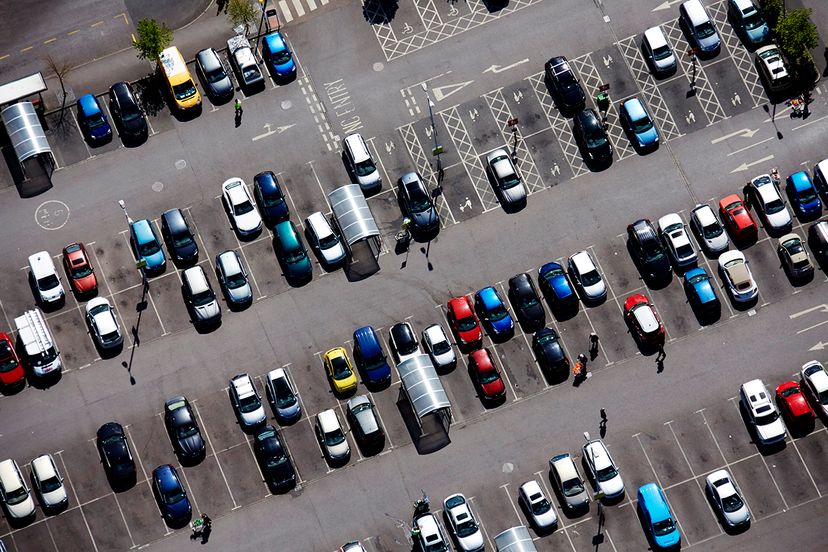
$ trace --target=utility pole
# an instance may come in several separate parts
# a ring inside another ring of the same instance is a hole
[[[444,173],[442,165],[441,156],[444,151],[443,147],[438,144],[437,132],[433,114],[433,110],[434,104],[431,99],[428,89],[427,82],[422,82],[421,86],[426,95],[429,111],[430,122],[434,141],[434,147],[431,154],[437,158],[437,179],[438,189],[442,191],[442,184],[444,177]]]

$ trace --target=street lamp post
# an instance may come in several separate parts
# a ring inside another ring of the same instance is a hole
[[[128,223],[131,227],[133,223],[133,221],[129,215],[128,214],[126,209],[125,202],[122,200],[118,200],[118,204],[123,211]]]
[[[437,177],[438,189],[441,189],[444,176],[444,173],[441,160],[441,155],[444,151],[438,142],[436,126],[434,121],[433,110],[434,104],[431,99],[428,90],[428,86],[426,82],[422,82],[421,86],[426,95],[429,110],[429,114],[434,144],[432,155],[437,157]]]

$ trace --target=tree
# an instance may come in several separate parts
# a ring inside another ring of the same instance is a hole
[[[783,0],[762,0],[762,9],[770,29],[775,29],[778,21],[783,16],[784,8]]]
[[[229,0],[226,8],[227,18],[233,27],[244,25],[245,29],[245,34],[247,34],[250,25],[256,20],[258,13],[250,0]]]
[[[65,80],[68,75],[74,68],[68,61],[55,59],[51,54],[47,54],[44,59],[46,65],[55,75],[58,78],[61,89],[61,95],[62,101],[60,118],[57,125],[59,125],[63,122],[65,109],[67,98],[67,94]]]
[[[801,8],[787,11],[780,19],[775,29],[782,49],[792,60],[801,61],[811,57],[809,50],[818,46],[819,37],[816,25],[811,20],[811,8]]]
[[[154,60],[158,58],[162,51],[172,43],[173,39],[173,31],[163,23],[159,23],[153,19],[141,19],[137,25],[137,32],[138,38],[133,39],[133,47],[138,51],[137,55],[139,59],[150,60]]]

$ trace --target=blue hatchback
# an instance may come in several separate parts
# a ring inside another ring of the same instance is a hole
[[[172,465],[166,464],[156,468],[152,473],[153,490],[159,509],[168,525],[175,527],[180,527],[186,524],[190,519],[192,510],[190,502],[177,474],[176,470]]]
[[[506,308],[504,303],[494,287],[489,286],[478,291],[475,295],[475,308],[479,315],[481,320],[489,332],[494,336],[501,336],[506,335],[513,331],[514,325],[513,319]]]
[[[645,527],[656,546],[660,549],[676,549],[680,546],[681,538],[679,530],[670,510],[669,505],[661,488],[655,483],[648,483],[638,488],[638,505],[643,516]]]
[[[550,262],[541,266],[539,270],[539,282],[541,290],[553,308],[563,309],[576,307],[578,303],[578,297],[570,280],[561,264],[554,262]]]
[[[806,171],[799,171],[787,177],[786,192],[790,202],[796,213],[798,218],[812,219],[817,218],[822,215],[822,204],[815,187],[809,175]]]
[[[269,225],[285,220],[289,219],[289,209],[283,192],[277,178],[272,171],[266,171],[258,174],[254,177],[254,196],[263,219]]]
[[[620,120],[623,127],[630,137],[637,149],[649,149],[658,147],[659,141],[659,135],[653,120],[644,107],[642,101],[638,98],[632,98],[622,103],[620,113]]]
[[[112,137],[112,129],[96,98],[91,94],[85,94],[78,99],[77,104],[77,113],[78,123],[87,141],[94,145],[108,142]]]
[[[376,331],[369,325],[356,330],[353,335],[353,353],[356,364],[363,373],[365,383],[369,385],[380,385],[391,381],[391,370]]]
[[[684,273],[684,286],[685,292],[692,307],[696,309],[701,314],[713,315],[720,313],[720,302],[710,278],[704,268],[694,268]]]
[[[280,32],[275,32],[265,36],[262,52],[263,57],[274,79],[287,79],[295,77],[296,73],[296,66],[292,54],[284,37]]]
[[[166,260],[157,230],[152,222],[146,219],[142,219],[134,222],[130,225],[131,239],[135,256],[138,261],[146,261],[145,273],[150,274],[163,272],[166,265]]]

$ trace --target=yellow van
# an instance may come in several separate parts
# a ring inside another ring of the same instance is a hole
[[[190,74],[185,62],[177,47],[171,46],[162,51],[157,61],[159,70],[163,76],[170,95],[174,101],[177,109],[184,111],[200,108],[201,104],[201,97]]]

